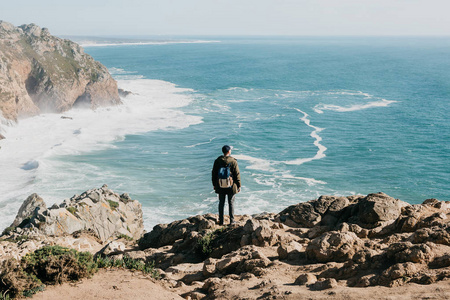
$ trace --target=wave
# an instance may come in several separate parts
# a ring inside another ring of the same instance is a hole
[[[322,104],[322,103],[315,106],[314,106],[313,110],[317,113],[321,114],[326,110],[340,112],[347,112],[363,110],[365,109],[377,107],[386,107],[393,103],[396,103],[397,101],[383,99],[379,101],[374,101],[363,104],[356,104],[348,106],[343,106],[328,104]]]
[[[208,142],[203,142],[187,146],[183,146],[186,148],[193,148],[198,146],[207,144],[211,143],[215,138],[216,140],[216,137],[211,138]]]
[[[100,47],[123,46],[130,46],[153,45],[158,45],[181,44],[194,44],[215,43],[219,43],[222,41],[214,40],[204,40],[182,41],[184,40],[176,41],[158,41],[136,42],[110,42],[112,43],[105,42],[88,41],[83,41],[79,42],[80,46],[85,47]]]
[[[232,154],[236,159],[248,161],[251,164],[245,168],[250,169],[262,171],[273,172],[278,171],[272,166],[277,163],[276,162],[265,159],[260,158],[256,158],[248,155],[239,155],[241,154],[236,155]]]
[[[300,118],[307,126],[312,128],[315,129],[311,132],[310,136],[314,138],[315,139],[314,144],[318,149],[318,150],[315,156],[310,158],[299,158],[294,160],[286,161],[285,162],[286,164],[293,165],[299,165],[315,160],[321,159],[325,157],[326,157],[325,152],[328,149],[320,143],[322,139],[318,133],[322,131],[324,129],[311,125],[308,114],[299,109],[296,108],[294,109],[303,114],[303,118]]]
[[[150,131],[180,129],[203,122],[201,117],[186,114],[177,108],[183,107],[191,103],[194,99],[188,94],[193,90],[180,88],[169,82],[154,80],[142,79],[138,80],[118,80],[118,86],[134,93],[122,99],[123,105],[99,108],[94,110],[73,109],[64,113],[69,119],[62,119],[60,114],[45,114],[21,120],[17,125],[4,126],[6,139],[0,141],[0,207],[0,227],[8,226],[12,221],[18,209],[27,196],[34,192],[42,193],[42,197],[47,201],[52,200],[52,196],[45,193],[60,193],[55,200],[59,201],[67,196],[64,192],[68,185],[80,181],[80,185],[85,188],[86,180],[84,172],[93,167],[81,161],[78,165],[68,164],[60,157],[66,155],[75,155],[114,147],[114,142],[123,140],[125,135],[140,134]],[[70,173],[66,170],[73,170],[70,179],[54,182],[55,174]],[[48,186],[55,187],[54,191],[50,192]]]
[[[299,180],[306,181],[308,185],[322,184],[323,185],[327,184],[327,182],[319,180],[317,180],[313,178],[301,177],[297,177],[292,175],[288,173],[282,175],[282,178],[289,179],[295,179]]]

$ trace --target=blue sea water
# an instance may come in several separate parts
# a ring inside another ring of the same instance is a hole
[[[145,227],[149,229],[156,224],[207,212],[217,213],[217,200],[210,180],[212,164],[224,144],[232,145],[241,170],[243,188],[236,201],[236,214],[252,214],[266,211],[277,212],[289,205],[313,199],[324,194],[341,195],[364,194],[382,191],[393,197],[415,204],[429,198],[449,200],[450,134],[450,38],[388,37],[289,37],[282,38],[260,37],[234,38],[215,37],[196,43],[127,44],[99,47],[87,46],[84,50],[105,65],[119,82],[119,86],[134,93],[125,99],[123,108],[96,112],[95,122],[77,112],[67,112],[84,121],[70,128],[70,137],[61,130],[43,151],[20,156],[21,161],[6,166],[12,170],[19,165],[22,169],[16,175],[27,180],[15,185],[15,191],[3,187],[0,212],[5,217],[2,226],[7,226],[23,200],[31,191],[55,202],[105,183],[118,192],[126,192],[143,204]],[[63,124],[59,117],[43,116],[33,124]],[[25,121],[9,132],[12,136],[31,131]],[[17,139],[26,145],[26,135]]]

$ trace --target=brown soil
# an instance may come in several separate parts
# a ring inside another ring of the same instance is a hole
[[[51,286],[47,286],[44,292],[36,294],[33,298],[37,300],[64,299],[78,299],[82,300],[97,299],[131,299],[135,300],[142,299],[168,299],[166,300],[184,299],[172,292],[171,292],[159,285],[152,279],[144,275],[140,272],[133,272],[125,270],[114,269],[110,270],[106,270],[102,269],[90,279],[85,279],[79,282],[73,283],[65,283],[61,285]]]
[[[256,278],[240,281],[230,280],[230,287],[221,299],[343,299],[406,299],[450,299],[450,280],[445,280],[429,285],[407,284],[403,286],[394,288],[382,287],[352,288],[341,286],[323,291],[311,291],[307,287],[282,284],[278,285],[276,282],[287,281],[277,277],[281,274],[273,274],[276,276],[266,276],[263,283],[261,279]],[[35,295],[32,299],[80,299],[84,300],[95,299],[183,299],[176,293],[161,286],[159,282],[142,275],[142,273],[115,269],[117,270],[101,270],[90,279],[86,279],[77,283],[67,283],[55,286],[48,286],[45,291]],[[182,292],[182,288],[177,291]]]

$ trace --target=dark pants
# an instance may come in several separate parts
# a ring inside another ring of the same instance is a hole
[[[224,219],[224,211],[225,199],[226,195],[228,197],[228,201],[229,211],[230,222],[233,222],[234,220],[234,202],[235,196],[233,193],[230,193],[226,194],[219,194],[219,224],[222,225],[223,225]]]

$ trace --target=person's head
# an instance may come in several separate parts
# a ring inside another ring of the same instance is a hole
[[[233,150],[233,146],[225,145],[222,147],[222,151],[225,156],[230,155],[231,153],[232,148]]]

